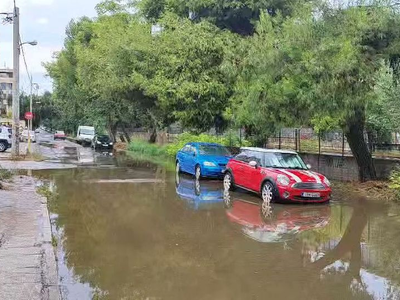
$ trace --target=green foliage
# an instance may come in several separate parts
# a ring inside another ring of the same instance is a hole
[[[249,146],[249,142],[242,139],[242,143],[240,146],[240,141],[238,137],[234,138],[232,135],[224,136],[215,136],[206,134],[194,135],[189,133],[185,133],[178,136],[177,140],[173,143],[166,146],[166,152],[171,156],[175,156],[176,154],[186,143],[193,142],[215,143],[227,146],[237,147],[242,146]]]
[[[13,176],[14,175],[12,171],[5,169],[4,169],[0,167],[0,181],[3,181],[11,179]]]
[[[167,156],[167,153],[164,147],[154,144],[149,143],[145,141],[139,139],[135,139],[129,144],[128,151],[135,152],[133,153],[154,157],[163,157]]]
[[[390,177],[390,181],[389,188],[392,189],[396,196],[396,198],[399,202],[400,200],[400,169],[396,169],[398,170],[393,171]]]

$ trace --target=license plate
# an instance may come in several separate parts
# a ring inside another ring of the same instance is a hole
[[[320,193],[310,193],[304,192],[306,193],[302,193],[302,197],[313,198],[318,198],[320,197]]]
[[[109,145],[107,144],[103,144],[103,146],[107,147]]]

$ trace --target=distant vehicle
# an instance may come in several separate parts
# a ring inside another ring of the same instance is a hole
[[[224,192],[219,183],[210,181],[206,182],[201,182],[197,180],[192,177],[186,176],[182,174],[176,173],[176,192],[179,197],[183,200],[187,202],[191,208],[195,210],[213,208],[217,204],[224,202]]]
[[[35,131],[35,139],[37,143],[53,143],[54,141],[54,134],[41,129],[39,129]]]
[[[77,141],[79,144],[86,145],[91,145],[92,142],[95,137],[95,128],[90,126],[80,126],[78,127],[77,136]]]
[[[302,202],[319,203],[328,202],[331,197],[331,189],[329,180],[324,176],[318,173],[310,171],[311,166],[307,166],[298,154],[292,151],[266,149],[258,148],[242,148],[240,153],[229,162],[227,166],[224,178],[224,188],[228,190],[236,187],[240,187],[259,194],[264,202],[272,202],[280,200],[291,202]]]
[[[198,181],[202,177],[222,177],[226,166],[231,157],[231,153],[222,145],[211,143],[194,143],[188,143],[176,154],[176,172],[183,172],[194,175]]]
[[[95,150],[112,150],[113,148],[113,143],[110,137],[106,135],[96,135],[92,141],[91,143],[91,147]]]
[[[22,142],[26,142],[29,140],[29,136],[30,134],[30,138],[32,142],[36,142],[35,131],[23,130],[20,136],[20,141]]]
[[[57,139],[64,140],[66,139],[66,135],[64,131],[56,131],[54,135],[54,138]]]
[[[12,139],[11,141],[12,135],[12,130],[9,128],[5,126],[0,126],[0,152],[4,152],[12,146]]]

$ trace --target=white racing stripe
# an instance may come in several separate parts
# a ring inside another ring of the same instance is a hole
[[[283,169],[279,169],[279,171],[280,171],[291,177],[293,179],[298,183],[302,182],[302,180],[296,175],[288,171]]]
[[[322,182],[319,176],[314,173],[310,171],[306,171],[307,174],[315,179],[317,183],[322,183]]]

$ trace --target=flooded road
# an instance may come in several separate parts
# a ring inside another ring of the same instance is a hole
[[[264,299],[400,299],[400,206],[383,204],[356,198],[337,198],[328,205],[311,206],[275,204],[266,214],[256,196],[242,192],[224,193],[221,181],[197,181],[185,175],[176,176],[160,168],[146,164],[134,164],[129,167],[82,168],[35,173],[47,181],[59,195],[51,205],[53,225],[58,241],[57,252],[62,293],[64,299]]]

